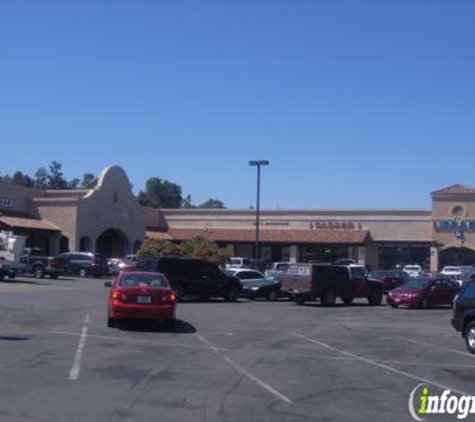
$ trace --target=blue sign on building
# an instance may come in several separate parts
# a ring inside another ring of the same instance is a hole
[[[434,229],[439,232],[453,232],[455,236],[459,239],[464,239],[464,232],[470,232],[475,231],[475,220],[468,220],[459,222],[454,220],[435,220],[434,223]]]

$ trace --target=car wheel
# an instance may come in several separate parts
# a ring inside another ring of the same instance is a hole
[[[273,290],[268,293],[267,298],[268,301],[277,301],[278,297],[278,292],[274,290]]]
[[[225,300],[229,302],[237,302],[239,297],[239,292],[237,288],[233,286],[230,286],[225,296]]]
[[[420,305],[420,307],[423,309],[428,309],[430,306],[430,302],[428,298],[426,297],[425,297],[421,300]]]
[[[40,266],[35,266],[33,269],[33,273],[34,277],[39,279],[44,277],[44,268]]]
[[[475,354],[475,321],[471,321],[467,326],[464,333],[464,336],[467,349],[470,353]]]
[[[83,268],[82,267],[79,271],[79,277],[83,278],[87,277],[87,270]]]
[[[110,328],[115,328],[117,325],[117,320],[115,318],[109,317],[107,319],[107,326]]]
[[[51,279],[58,279],[59,275],[60,274],[51,274],[49,275]]]
[[[381,305],[383,297],[382,291],[379,289],[373,289],[370,293],[368,297],[368,301],[369,305],[373,306],[377,306]]]
[[[390,306],[393,308],[397,308],[398,306],[398,304],[391,304]]]
[[[321,301],[324,306],[332,306],[335,304],[336,298],[336,292],[332,289],[327,289],[323,294],[321,297]]]
[[[353,302],[354,298],[353,296],[344,296],[341,298],[343,302],[347,305],[349,305]]]
[[[3,280],[5,276],[4,274],[0,274],[0,280]]]
[[[300,295],[296,294],[295,296],[294,294],[294,300],[297,305],[304,305],[305,301],[304,297]]]

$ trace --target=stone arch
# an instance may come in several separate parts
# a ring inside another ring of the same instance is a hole
[[[66,236],[62,235],[60,241],[60,253],[68,252],[70,251],[69,246],[69,238]]]
[[[93,244],[92,239],[88,236],[82,236],[79,243],[79,251],[82,252],[92,252],[93,250]]]
[[[97,239],[96,244],[96,252],[100,253],[109,258],[112,257],[122,257],[130,252],[130,243],[127,237],[121,230],[109,228],[103,232]]]
[[[445,266],[453,265],[457,266],[462,265],[468,265],[475,266],[475,251],[466,247],[450,247],[441,251],[439,257],[439,267],[442,268]]]

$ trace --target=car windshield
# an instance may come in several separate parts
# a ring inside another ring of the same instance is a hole
[[[406,271],[418,271],[416,272],[420,271],[420,267],[416,266],[407,266],[403,269]]]
[[[237,272],[236,270],[225,270],[224,273],[228,276],[235,276]]]
[[[164,277],[158,274],[147,274],[131,273],[127,273],[123,275],[119,285],[129,287],[140,286],[163,287],[169,287]]]
[[[420,289],[428,287],[433,281],[432,279],[428,278],[416,278],[402,285],[401,288],[406,289]]]

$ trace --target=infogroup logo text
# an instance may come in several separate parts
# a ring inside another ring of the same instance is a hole
[[[414,420],[421,422],[426,421],[425,417],[433,414],[446,415],[456,415],[458,420],[464,420],[470,415],[475,415],[475,396],[461,396],[457,394],[452,394],[450,390],[444,390],[442,394],[438,395],[430,395],[429,387],[425,384],[419,384],[412,392],[409,399],[409,411]]]

